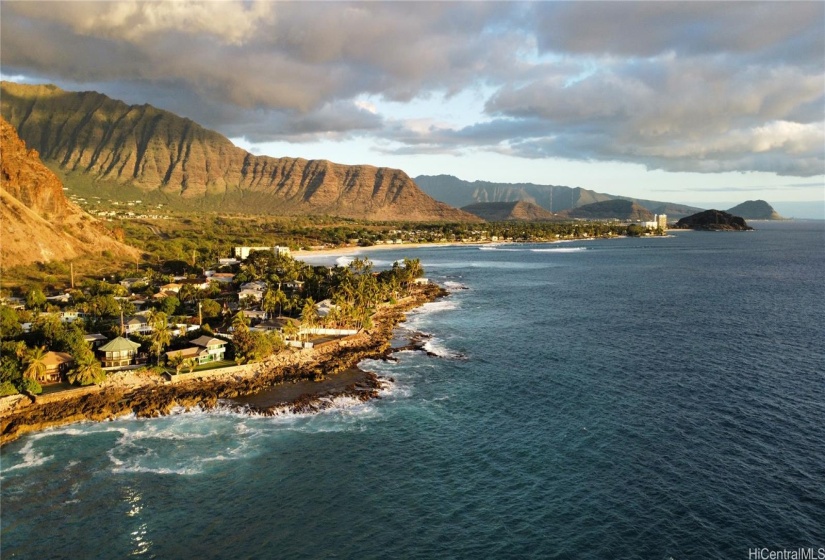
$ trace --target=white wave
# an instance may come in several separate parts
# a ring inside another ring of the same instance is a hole
[[[458,309],[459,305],[457,301],[453,299],[438,300],[440,301],[429,302],[410,312],[410,315],[421,315]]]
[[[454,281],[445,281],[443,284],[445,288],[456,290],[464,290],[469,289],[468,287],[460,282]]]
[[[510,248],[506,248],[498,246],[483,245],[478,247],[479,250],[488,251],[512,252],[523,252],[525,249]]]
[[[437,339],[430,339],[422,347],[426,352],[442,358],[453,359],[463,359],[466,357],[461,353],[445,347],[442,342]]]
[[[45,455],[34,449],[35,441],[39,438],[34,438],[27,441],[23,448],[22,447],[18,453],[22,458],[22,462],[10,467],[4,467],[3,470],[4,474],[11,471],[36,467],[44,464],[53,459],[54,455]]]
[[[589,249],[585,247],[565,247],[563,248],[548,248],[534,249],[530,249],[531,252],[548,253],[569,253],[574,252],[585,251]]]
[[[335,263],[337,266],[344,267],[348,266],[354,259],[356,257],[349,255],[345,255],[347,256],[341,256],[335,259]]]

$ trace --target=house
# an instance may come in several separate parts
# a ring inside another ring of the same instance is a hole
[[[154,329],[148,322],[146,317],[139,315],[134,315],[124,322],[125,334],[134,334],[132,333],[146,334],[151,333]]]
[[[284,328],[291,323],[295,328],[295,332],[299,332],[301,323],[297,319],[286,317],[275,317],[261,323],[249,330],[252,330],[268,332],[275,331],[284,334]]]
[[[219,258],[218,262],[220,266],[227,266],[236,265],[240,263],[239,259],[233,258]]]
[[[48,351],[43,358],[43,363],[45,366],[45,372],[40,376],[39,381],[44,384],[53,383],[59,383],[65,374],[74,362],[73,358],[70,354],[63,352]]]
[[[228,273],[219,273],[217,272],[208,277],[210,282],[215,282],[223,284],[227,284],[232,282],[236,274]]]
[[[288,281],[284,283],[284,288],[295,291],[300,291],[303,289],[304,283],[303,281],[293,280],[295,281]]]
[[[167,291],[173,292],[176,294],[179,292],[182,286],[180,283],[173,282],[171,283],[165,284],[159,287],[160,292]]]
[[[419,285],[427,285],[430,281],[426,278],[415,278],[413,281],[414,284]]]
[[[318,317],[322,318],[327,316],[333,309],[337,309],[336,305],[332,304],[330,299],[326,299],[319,302],[315,305],[317,312]]]
[[[120,281],[119,284],[131,290],[135,285],[142,283],[147,285],[148,281],[146,278],[138,278],[132,277],[130,278],[126,278]]]
[[[120,336],[97,349],[100,354],[100,359],[104,368],[121,367],[132,365],[141,361],[138,350],[141,345],[121,336]],[[145,362],[145,357],[141,360]]]
[[[262,281],[254,281],[241,285],[238,294],[239,301],[243,301],[245,299],[250,299],[256,302],[260,302],[262,299],[267,287],[266,283]]]
[[[172,296],[177,297],[178,293],[174,291],[167,290],[163,290],[151,296],[156,300],[162,300],[168,297]]]
[[[93,333],[84,335],[84,340],[91,346],[93,350],[98,348],[107,342],[108,340],[106,337],[99,333]]]
[[[209,288],[210,282],[208,278],[204,277],[192,279],[186,279],[179,281],[180,286],[189,285],[201,290],[205,290]]]
[[[267,314],[265,311],[258,309],[248,309],[244,311],[245,317],[251,321],[261,321],[267,319]]]
[[[47,301],[55,303],[62,303],[67,304],[71,301],[71,297],[69,293],[64,293],[58,295],[46,297]]]
[[[86,317],[86,313],[78,311],[64,311],[59,313],[59,317],[62,323],[71,323],[79,319]]]
[[[222,361],[224,358],[226,341],[216,338],[204,335],[191,341],[193,346],[181,350],[169,351],[165,353],[167,361],[179,355],[187,359],[195,359],[199,365],[212,362]]]

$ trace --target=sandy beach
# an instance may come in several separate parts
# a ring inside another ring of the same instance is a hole
[[[477,246],[501,242],[473,242],[469,243],[459,242],[445,242],[443,243],[417,243],[385,244],[368,246],[364,247],[358,246],[349,246],[325,249],[311,250],[298,250],[291,253],[292,257],[299,260],[306,257],[330,257],[345,256],[384,250],[394,250],[442,247],[473,246]]]

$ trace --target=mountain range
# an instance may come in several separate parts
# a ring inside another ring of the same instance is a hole
[[[192,121],[148,105],[129,105],[95,92],[69,92],[52,85],[25,85],[3,81],[0,99],[0,110],[25,142],[39,152],[44,161],[73,185],[82,182],[118,189],[133,189],[137,198],[152,194],[179,208],[287,215],[320,214],[375,220],[435,221],[480,221],[476,217],[435,200],[421,191],[407,174],[400,170],[363,165],[350,166],[319,160],[257,156],[237,147],[225,137]]]
[[[9,123],[0,117],[0,220],[2,268],[32,263],[69,260],[86,255],[106,255],[112,258],[131,260],[139,254],[137,250],[127,246],[114,239],[100,223],[68,200],[64,194],[62,184],[55,174],[43,165],[36,150],[28,149]]]
[[[586,189],[552,185],[541,185],[530,183],[497,183],[482,181],[471,182],[462,180],[450,175],[425,176],[415,176],[415,181],[422,190],[434,198],[454,206],[463,207],[477,203],[526,201],[540,206],[554,213],[559,213],[593,203],[614,200],[628,200],[648,210],[654,214],[666,214],[670,217],[677,218],[693,214],[702,210],[701,208],[665,202],[631,198],[601,193]]]

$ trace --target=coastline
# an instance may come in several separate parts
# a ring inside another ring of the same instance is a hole
[[[208,370],[182,381],[166,384],[156,375],[125,372],[114,374],[101,385],[37,397],[33,403],[27,398],[6,397],[0,412],[0,447],[26,434],[77,422],[111,420],[134,413],[137,417],[156,417],[170,414],[178,407],[212,409],[222,400],[243,398],[266,391],[272,392],[269,406],[245,405],[236,400],[231,406],[262,414],[276,414],[282,412],[314,412],[329,407],[331,397],[349,396],[364,401],[379,397],[382,381],[374,373],[357,370],[356,365],[364,359],[385,357],[389,353],[395,327],[406,319],[406,313],[424,304],[448,295],[447,291],[437,285],[427,285],[394,305],[384,305],[375,312],[371,329],[311,349],[289,350],[275,354],[260,362],[216,370]],[[278,399],[278,387],[283,387],[284,398]],[[349,375],[344,383],[338,374]]]
[[[322,257],[343,256],[367,252],[384,250],[405,249],[445,247],[470,246],[476,246],[504,242],[481,241],[474,242],[414,243],[387,244],[364,246],[346,246],[313,250],[299,250],[290,252],[292,257],[299,260],[305,257]]]

